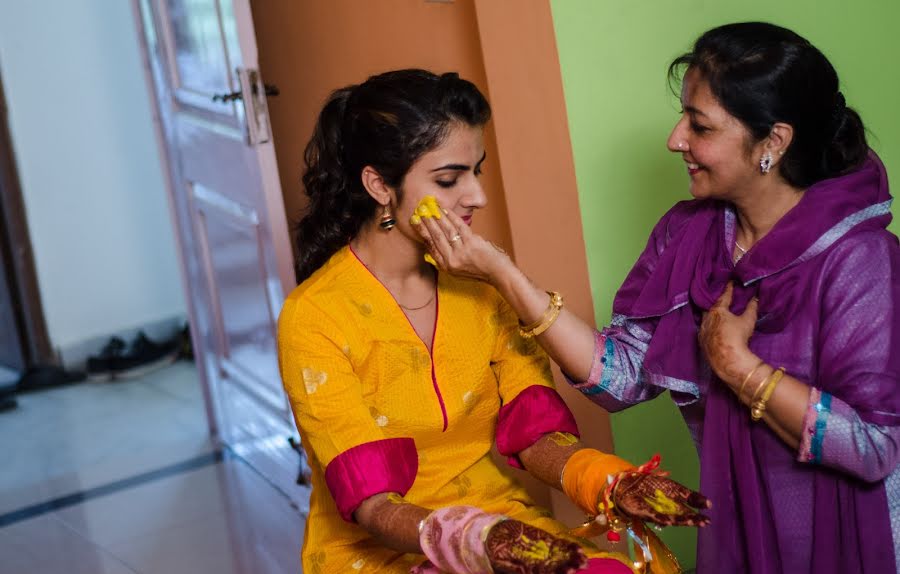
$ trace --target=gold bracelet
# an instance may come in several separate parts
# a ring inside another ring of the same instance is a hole
[[[557,292],[547,292],[550,297],[550,300],[547,308],[540,319],[526,326],[519,325],[519,333],[523,338],[527,339],[538,336],[547,330],[557,319],[564,305],[564,301],[562,295]]]
[[[767,379],[765,389],[760,399],[752,403],[751,414],[751,418],[754,422],[760,420],[765,412],[767,403],[774,392],[776,386],[783,376],[785,371],[785,367],[780,367],[771,374]]]
[[[748,407],[750,407],[756,402],[758,397],[761,395],[770,379],[775,373],[774,368],[773,371],[760,382],[754,391],[748,402]]]
[[[743,390],[746,385],[759,368],[765,364],[765,362],[761,360],[746,376],[743,380],[738,390],[737,395],[740,401],[742,397]]]

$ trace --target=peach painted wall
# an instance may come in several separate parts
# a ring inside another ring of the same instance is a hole
[[[574,168],[550,6],[547,0],[513,2],[506,0],[460,0],[449,2],[418,0],[381,0],[377,2],[333,0],[327,1],[252,3],[263,78],[279,87],[282,95],[269,101],[281,179],[289,218],[294,217],[305,207],[300,182],[303,149],[322,103],[332,90],[386,70],[407,67],[423,67],[437,72],[456,71],[479,86],[491,102],[495,114],[486,134],[487,159],[484,180],[490,203],[475,221],[475,229],[513,253],[518,264],[543,287],[564,293],[568,307],[591,324],[594,316],[580,216]],[[557,368],[555,375],[560,392],[573,410],[587,445],[606,450],[613,448],[607,414],[567,387]],[[558,517],[572,525],[584,518],[556,491],[552,496],[546,487],[520,471],[513,471],[539,503],[552,506]]]
[[[565,297],[567,307],[588,323],[594,325],[594,314],[580,214],[580,208],[562,82],[550,5],[547,1],[475,0],[489,92],[495,110],[494,123],[499,145],[499,161],[503,179],[517,264],[543,288],[560,291]],[[575,415],[585,445],[610,452],[613,447],[608,414],[568,385],[558,369],[554,369],[557,387]],[[558,490],[552,490],[553,508],[557,518],[572,526],[585,518]]]
[[[303,148],[311,135],[318,112],[331,91],[343,86],[364,81],[368,76],[392,69],[416,67],[439,72],[455,71],[487,93],[473,0],[463,0],[450,3],[419,0],[394,0],[374,2],[355,0],[253,2],[252,6],[262,74],[266,82],[279,86],[282,95],[269,99],[269,104],[280,174],[288,217],[292,224],[306,205],[300,182]],[[475,229],[500,245],[512,246],[502,185],[495,159],[498,155],[495,136],[489,127],[485,142],[488,159],[485,163],[484,182],[490,203],[473,222]]]

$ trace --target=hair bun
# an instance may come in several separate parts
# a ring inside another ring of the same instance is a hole
[[[847,107],[846,104],[846,100],[842,92],[838,91],[835,96],[831,117],[832,133],[837,133],[843,121]]]

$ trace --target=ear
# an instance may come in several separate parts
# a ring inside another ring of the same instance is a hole
[[[394,191],[387,185],[382,177],[374,167],[366,166],[362,169],[361,178],[362,184],[371,197],[380,205],[385,206],[394,203],[396,199]]]
[[[781,122],[777,122],[773,126],[765,143],[765,150],[771,153],[773,158],[773,165],[779,163],[791,144],[793,139],[794,128],[789,124]]]

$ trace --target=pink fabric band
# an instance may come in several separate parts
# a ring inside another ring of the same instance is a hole
[[[392,438],[362,444],[345,451],[333,459],[325,469],[325,480],[342,518],[349,522],[353,522],[353,514],[363,501],[374,495],[387,492],[394,492],[405,495],[411,487],[416,477],[418,465],[418,456],[413,438]]]
[[[821,392],[813,386],[810,390],[808,406],[803,420],[802,427],[800,444],[797,459],[799,462],[808,463],[812,461],[814,457],[812,450],[812,440],[816,430],[816,423],[818,416],[818,412],[816,407],[820,400]]]
[[[565,403],[554,388],[540,385],[533,385],[522,390],[512,401],[500,408],[496,436],[498,451],[508,457],[509,464],[516,468],[524,468],[516,455],[530,446],[546,434],[554,432],[565,432],[576,436],[580,436],[575,419]]]
[[[451,572],[457,574],[489,574],[493,571],[485,550],[484,539],[490,528],[506,518],[500,515],[488,514],[477,508],[466,506],[454,506],[436,510],[429,515],[423,523],[420,535],[420,546],[430,562],[413,568],[411,572],[415,574],[429,574],[435,572]]]

